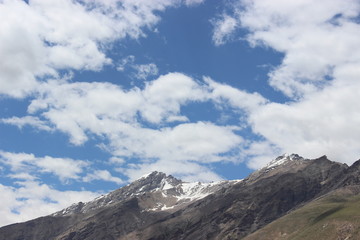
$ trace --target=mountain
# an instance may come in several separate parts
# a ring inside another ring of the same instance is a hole
[[[307,231],[315,222],[317,227],[323,226],[331,226],[333,215],[345,214],[357,208],[360,178],[360,162],[353,163],[352,167],[328,160],[326,156],[311,160],[303,158],[295,154],[285,154],[273,160],[266,166],[242,180],[226,181],[211,183],[188,183],[159,172],[154,172],[137,180],[126,186],[86,203],[77,203],[59,212],[23,223],[14,224],[0,228],[0,240],[37,239],[78,240],[91,239],[218,239],[322,239],[314,236],[320,231],[316,228],[307,235],[301,231]],[[345,195],[340,202],[335,202],[341,194]],[[359,222],[355,215],[350,220]],[[352,231],[350,236],[355,236],[356,232]],[[320,225],[326,220],[328,225]],[[289,226],[285,230],[282,226]],[[357,226],[354,222],[353,229]]]
[[[73,205],[59,212],[52,214],[52,216],[68,216],[80,213],[84,214],[94,212],[105,207],[111,207],[121,202],[127,201],[133,198],[138,198],[140,207],[145,211],[162,211],[166,210],[171,212],[183,207],[192,202],[201,199],[218,190],[236,183],[238,181],[224,181],[212,183],[202,183],[198,182],[192,183],[184,182],[170,175],[168,176],[164,173],[155,171],[147,175],[124,187],[114,191],[106,195],[103,195],[90,202],[84,203],[81,202]]]

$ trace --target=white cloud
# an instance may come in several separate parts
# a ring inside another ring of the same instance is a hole
[[[23,27],[16,31],[16,27],[5,30],[0,40],[0,52],[4,57],[11,55],[10,61],[16,62],[15,56],[20,56],[20,66],[26,66],[17,72],[4,64],[0,72],[15,79],[13,83],[4,81],[2,92],[14,96],[21,96],[34,85],[36,77],[48,74],[55,78],[39,85],[28,109],[29,116],[3,119],[2,122],[20,127],[30,125],[43,130],[56,130],[68,134],[73,145],[81,145],[93,136],[106,140],[102,147],[118,158],[124,173],[133,179],[140,171],[161,170],[199,179],[219,178],[205,165],[213,162],[241,160],[245,157],[252,157],[248,165],[254,168],[260,167],[274,155],[284,152],[296,152],[308,157],[315,157],[325,154],[337,160],[347,162],[357,159],[359,136],[356,126],[359,122],[356,95],[360,90],[358,82],[360,55],[357,45],[359,41],[359,24],[352,19],[359,13],[360,4],[356,1],[351,1],[347,4],[339,0],[316,2],[308,0],[288,1],[243,1],[233,2],[233,14],[226,13],[215,22],[213,40],[216,45],[224,44],[235,36],[236,30],[240,27],[246,28],[248,32],[246,39],[254,47],[269,47],[284,54],[283,62],[269,74],[269,84],[293,100],[284,104],[270,102],[259,94],[243,91],[207,78],[197,81],[181,73],[172,73],[161,76],[155,80],[145,82],[144,87],[125,90],[117,85],[109,83],[69,82],[55,75],[59,69],[82,69],[99,70],[105,64],[110,64],[111,60],[106,57],[106,44],[126,36],[134,38],[144,36],[143,28],[152,28],[160,18],[153,11],[180,4],[170,1],[123,1],[119,8],[113,6],[113,1],[90,1],[86,7],[69,1],[55,1],[56,5],[36,0],[32,6],[19,1],[0,5],[2,11],[20,8],[29,20],[26,24],[33,32],[25,32],[22,23],[18,23],[14,16],[8,16],[14,26]],[[243,139],[239,134],[240,127],[218,125],[204,121],[193,121],[181,111],[188,104],[213,102],[220,113],[225,108],[230,109],[239,119],[239,126],[250,126],[254,134],[261,140]],[[118,64],[118,71],[124,71],[127,66],[136,70],[135,57],[130,55]],[[61,22],[65,10],[80,16],[74,24],[78,32],[73,29],[69,22]],[[97,179],[119,181],[104,171]],[[80,22],[90,17],[94,28]],[[47,166],[35,165],[44,169],[55,174],[55,170]],[[64,4],[64,10],[56,14],[55,7]],[[12,43],[19,34],[26,40]],[[87,174],[88,179],[95,179],[96,171]],[[98,24],[105,27],[96,32]]]
[[[284,153],[282,149],[276,145],[265,140],[260,140],[258,141],[250,141],[247,146],[242,152],[243,156],[244,154],[248,160],[247,163],[248,167],[252,169],[258,169],[262,167],[275,158],[273,157],[279,156]],[[305,153],[304,157],[309,157]]]
[[[206,0],[184,0],[185,4],[188,6],[192,6],[200,4],[204,2]]]
[[[237,19],[226,14],[223,14],[220,19],[214,20],[212,21],[214,26],[213,36],[212,39],[215,45],[218,45],[216,46],[222,45],[231,39],[232,35],[236,29],[238,25],[238,21]]]
[[[153,159],[165,159],[170,162],[181,161],[191,161],[207,163],[215,162],[229,159],[226,157],[222,157],[219,155],[233,150],[236,151],[242,142],[242,138],[234,133],[234,127],[230,127],[217,126],[211,123],[201,122],[197,123],[187,123],[178,125],[172,128],[164,128],[157,130],[127,126],[126,131],[121,129],[114,129],[113,134],[109,136],[113,153],[118,156],[135,157],[147,161]]]
[[[252,46],[267,46],[285,54],[282,64],[269,74],[269,81],[272,86],[290,97],[301,97],[305,94],[320,90],[328,83],[327,77],[332,76],[332,71],[338,66],[353,61],[359,61],[359,51],[356,44],[360,41],[360,26],[354,20],[360,10],[360,5],[358,1],[349,1],[333,0],[324,2],[307,0],[287,1],[267,1],[257,0],[255,1],[240,1],[234,4],[234,16],[223,18],[228,19],[236,18],[230,22],[239,22],[238,27],[246,28],[249,32],[247,39]],[[221,39],[217,42],[223,43],[222,39],[232,35],[236,28],[235,24],[225,24],[226,20],[218,20],[215,25],[213,39]],[[218,30],[219,26],[224,26],[224,31]],[[225,27],[229,25],[235,27]]]
[[[79,174],[83,172],[83,168],[89,164],[84,161],[71,159],[67,158],[55,158],[47,156],[44,157],[39,159],[38,159],[36,163],[35,164],[40,168],[42,172],[47,172],[52,173],[56,175],[61,179],[59,180],[73,179],[71,178],[77,179]]]
[[[252,47],[271,48],[284,54],[281,64],[269,73],[269,84],[292,100],[287,103],[273,103],[256,93],[250,93],[215,81],[207,77],[199,81],[180,73],[170,73],[145,82],[143,87],[135,87],[126,90],[117,85],[106,82],[76,82],[60,75],[59,71],[84,70],[99,71],[106,65],[111,65],[119,71],[132,70],[134,78],[147,79],[158,75],[159,70],[155,63],[139,64],[131,54],[116,64],[107,55],[111,44],[125,38],[135,39],[146,36],[146,31],[153,29],[160,19],[158,12],[173,6],[201,4],[202,0],[173,1],[169,0],[124,0],[120,1],[104,0],[83,1],[57,0],[34,0],[29,3],[18,0],[5,0],[0,3],[0,57],[7,60],[0,65],[0,93],[14,97],[30,96],[31,103],[28,108],[28,116],[5,118],[0,122],[20,127],[29,126],[46,131],[58,131],[68,134],[72,144],[80,145],[92,138],[102,139],[102,148],[112,154],[109,163],[132,180],[153,170],[162,171],[190,180],[208,181],[222,179],[211,167],[212,162],[240,162],[247,158],[249,167],[260,168],[275,156],[285,152],[294,152],[309,157],[317,157],[325,154],[334,160],[350,163],[359,158],[360,152],[359,111],[357,95],[360,90],[359,78],[360,74],[360,28],[355,19],[359,15],[360,5],[358,1],[329,0],[316,2],[309,0],[283,1],[279,0],[271,1],[258,0],[232,1],[232,13],[224,13],[220,18],[211,21],[214,27],[213,41],[216,46],[235,39],[239,27],[245,28],[248,34],[245,38]],[[86,161],[67,158],[39,157],[31,154],[0,151],[1,170],[7,177],[19,180],[19,185],[10,186],[0,185],[0,195],[5,197],[0,208],[1,224],[24,220],[56,211],[77,201],[86,201],[93,197],[94,193],[84,191],[78,192],[58,191],[40,182],[42,174],[52,174],[65,184],[69,181],[86,182],[98,180],[124,184],[123,180],[106,170],[98,169]],[[216,112],[223,116],[229,112],[239,120],[235,125],[221,125],[206,121],[195,121],[183,111],[184,107],[199,103],[215,104]],[[249,127],[253,135],[247,139],[240,134],[243,129],[238,126]]]
[[[143,64],[135,64],[135,56],[131,55],[128,56],[123,58],[117,64],[117,65],[116,69],[121,72],[123,72],[128,68],[129,68],[135,71],[132,76],[136,78],[137,79],[146,80],[150,76],[154,76],[158,75],[159,70],[155,63]]]
[[[325,154],[331,159],[344,162],[350,164],[359,158],[360,154],[359,145],[360,137],[360,131],[357,127],[360,122],[360,116],[357,101],[357,96],[353,91],[360,91],[360,83],[348,86],[331,86],[301,102],[287,105],[273,103],[266,106],[261,110],[255,113],[251,117],[254,131],[262,135],[287,152],[295,152],[311,158],[314,158]]]
[[[14,125],[21,129],[22,128],[27,125],[29,125],[41,130],[47,131],[51,131],[52,129],[51,127],[46,124],[48,123],[46,123],[38,118],[39,117],[30,116],[27,116],[23,117],[15,117],[0,119],[0,121],[6,124],[9,124]]]
[[[141,111],[142,116],[148,121],[154,123],[159,123],[171,116],[177,116],[180,112],[180,107],[190,102],[199,101],[204,101],[207,97],[207,91],[206,87],[203,87],[189,77],[179,73],[171,73],[160,77],[155,81],[149,82],[142,93],[145,102],[142,104]]]
[[[111,182],[113,182],[117,184],[121,184],[125,182],[120,178],[112,176],[110,172],[106,170],[96,170],[92,173],[90,173],[86,175],[83,179],[84,182],[90,182],[96,180],[101,180]]]
[[[120,178],[113,176],[106,170],[99,170],[90,168],[88,162],[66,158],[56,158],[47,156],[43,157],[37,157],[33,154],[21,153],[16,153],[0,151],[0,162],[2,174],[9,178],[17,180],[10,186],[0,184],[0,194],[2,197],[2,203],[0,207],[0,213],[2,217],[0,220],[0,226],[12,223],[24,221],[53,213],[80,201],[89,201],[95,198],[99,193],[92,192],[83,190],[79,191],[62,191],[58,190],[53,187],[42,182],[42,174],[49,173],[57,177],[63,183],[73,180],[84,182],[90,182],[96,180],[112,182],[119,184],[125,183]]]
[[[127,66],[127,65],[131,65],[134,64],[135,60],[135,56],[131,55],[130,54],[129,56],[122,58],[117,65],[116,69],[121,72],[125,71],[125,70]]]
[[[71,142],[78,145],[84,143],[88,138],[85,131],[90,131],[97,135],[108,134],[112,133],[113,126],[125,129],[129,124],[137,126],[138,122],[137,115],[139,113],[143,119],[150,123],[159,124],[165,121],[172,121],[176,116],[177,120],[185,119],[179,116],[181,106],[189,102],[205,100],[208,94],[206,86],[201,86],[190,78],[182,74],[176,73],[172,73],[160,77],[153,81],[147,82],[144,89],[134,88],[126,91],[115,85],[108,83],[70,83],[60,84],[57,82],[51,82],[44,84],[38,90],[42,93],[39,98],[33,100],[28,109],[29,113],[33,114],[41,112],[42,116],[58,130],[62,131],[69,134],[71,138]]]
[[[35,113],[46,110],[41,114],[59,130],[69,134],[71,137],[71,142],[78,145],[84,143],[88,138],[85,131],[89,130],[99,135],[107,132],[111,132],[111,126],[104,124],[110,122],[114,125],[114,121],[132,122],[140,105],[143,101],[143,97],[139,93],[139,89],[135,88],[130,91],[125,91],[115,85],[108,83],[72,83],[59,85],[56,81],[43,85],[41,90],[45,93],[44,98],[34,99],[28,109],[30,113]]]
[[[46,55],[42,41],[30,30],[32,25],[36,25],[40,19],[31,11],[30,12],[24,1],[5,1],[0,4],[0,14],[1,18],[0,25],[0,57],[7,60],[0,66],[1,85],[0,90],[0,94],[8,94],[17,97],[23,96],[26,91],[32,90],[36,82],[35,75],[41,75],[47,73],[51,74],[51,70],[46,65],[44,60]]]
[[[110,158],[109,161],[111,163],[117,165],[121,165],[126,162],[125,161],[123,158],[114,156]]]
[[[135,39],[145,36],[144,29],[151,29],[160,19],[156,13],[172,6],[178,6],[177,1],[166,0],[136,1],[131,0],[121,1],[105,1],[101,0],[85,1],[57,0],[35,0],[27,2],[20,0],[5,0],[0,3],[0,57],[7,60],[0,65],[0,94],[16,97],[23,97],[36,90],[39,80],[51,76],[58,76],[60,70],[86,70],[99,71],[106,65],[112,64],[112,59],[106,56],[107,46],[116,40],[128,37]]]
[[[0,151],[0,162],[5,165],[10,167],[12,174],[9,175],[13,178],[25,179],[34,178],[40,173],[49,173],[53,174],[58,177],[62,181],[66,181],[72,179],[79,179],[79,175],[83,172],[85,167],[90,165],[84,161],[80,160],[75,160],[67,158],[55,158],[47,156],[43,157],[37,157],[32,154],[20,153],[16,153]]]
[[[7,177],[14,179],[28,180],[33,181],[38,179],[39,178],[35,176],[28,173],[23,172],[19,172],[19,173],[8,174]]]
[[[153,63],[149,63],[151,64],[145,64],[135,65],[133,66],[136,71],[135,77],[138,79],[146,80],[149,76],[154,76],[158,75],[158,70],[157,66]]]
[[[134,158],[140,164],[147,162],[155,162],[166,159],[169,165],[182,161],[203,164],[222,161],[234,161],[239,155],[243,138],[236,133],[241,128],[233,126],[222,126],[209,122],[191,122],[181,111],[181,107],[193,103],[210,101],[216,104],[227,104],[234,109],[242,109],[247,112],[266,102],[259,94],[250,94],[216,82],[208,78],[204,82],[196,81],[186,75],[178,73],[171,73],[149,82],[141,89],[136,87],[128,90],[121,89],[119,86],[108,83],[63,82],[51,81],[40,86],[38,97],[32,101],[28,108],[29,115],[41,115],[45,123],[57,130],[69,134],[71,142],[76,145],[83,144],[89,137],[94,135],[106,140],[107,144],[102,144],[102,148],[112,153],[116,159],[121,158],[120,163],[124,166],[129,163],[128,159]],[[93,173],[89,173],[89,179],[95,179]],[[43,126],[34,121],[33,127]],[[211,176],[209,169],[207,176]],[[148,125],[158,126],[153,128]],[[167,126],[170,122],[172,127]],[[26,123],[31,125],[32,121]]]
[[[158,160],[168,158],[175,162],[186,161],[213,162],[222,160],[221,154],[231,151],[237,151],[237,145],[243,141],[235,132],[238,128],[231,126],[220,126],[207,122],[191,122],[189,118],[181,113],[181,107],[191,103],[218,100],[215,92],[210,92],[221,87],[198,82],[183,74],[175,73],[164,75],[153,81],[147,82],[143,89],[136,88],[125,90],[115,84],[105,83],[72,82],[59,76],[59,70],[85,70],[100,71],[104,65],[114,64],[106,54],[108,47],[112,42],[128,37],[135,39],[145,36],[145,29],[152,29],[160,19],[157,13],[169,7],[182,5],[193,6],[204,1],[198,0],[174,1],[159,0],[143,1],[126,0],[122,1],[105,1],[35,0],[28,3],[19,1],[3,1],[0,5],[0,47],[0,56],[8,61],[0,67],[1,82],[0,93],[16,97],[24,97],[31,91],[35,93],[28,109],[29,116],[2,119],[2,123],[11,124],[21,128],[27,125],[46,131],[57,130],[68,134],[73,144],[80,145],[87,141],[90,136],[99,136],[110,141],[107,147],[117,157],[126,160],[130,156],[144,157],[146,161]],[[14,168],[17,162],[22,170],[26,165],[30,170],[24,174],[14,171],[10,176],[25,179],[36,176],[35,172],[50,173],[65,181],[69,179],[79,180],[85,166],[80,160],[60,159],[49,157],[36,157],[30,154],[19,155],[7,153],[7,164]],[[143,79],[158,75],[158,68],[154,63],[144,64],[135,64],[135,57],[130,55],[115,66],[120,71],[124,71],[128,64],[136,72],[135,77]],[[95,179],[96,173],[101,173],[103,180],[120,181],[102,172],[91,172],[87,174],[88,179]],[[78,166],[68,172],[64,171],[70,163]],[[163,151],[165,144],[170,150]],[[174,127],[166,127],[169,122]],[[154,142],[152,136],[160,142]],[[158,126],[152,128],[146,125]],[[208,176],[212,175],[209,169]]]
[[[165,120],[168,122],[187,122],[190,120],[185,116],[170,116]]]
[[[8,186],[0,184],[0,194],[2,198],[2,203],[0,207],[0,212],[1,216],[0,223],[0,227],[12,223],[26,221],[38,217],[50,214],[69,206],[74,203],[82,201],[89,201],[96,197],[96,196],[100,194],[87,191],[59,191],[45,184],[40,183],[36,181],[25,181],[21,182],[17,182],[18,186]]]
[[[210,98],[221,106],[227,106],[229,105],[235,108],[243,110],[248,113],[254,111],[264,104],[268,103],[268,100],[263,97],[257,93],[249,93],[245,91],[237,89],[228,85],[216,82],[208,77],[203,78],[208,84],[211,90],[211,94]]]
[[[234,15],[229,16],[239,22],[238,27],[246,28],[249,32],[246,38],[253,47],[269,47],[284,54],[283,62],[269,73],[269,81],[270,85],[292,99],[290,103],[254,103],[259,107],[250,107],[248,113],[250,125],[254,133],[259,135],[264,139],[258,142],[252,142],[246,152],[252,159],[248,164],[255,169],[262,166],[270,159],[267,153],[276,154],[283,152],[294,152],[312,158],[325,154],[333,160],[351,163],[358,159],[360,154],[359,132],[357,127],[360,123],[359,112],[357,105],[356,93],[360,91],[359,77],[360,61],[360,52],[357,46],[360,41],[360,24],[354,19],[359,16],[360,8],[360,1],[343,1],[339,0],[323,1],[300,0],[294,1],[268,1],[257,0],[253,1],[238,1],[232,3]],[[220,35],[222,40],[234,33],[237,28],[227,28],[231,30],[224,36]],[[214,39],[216,39],[217,26],[221,26],[223,20],[220,19],[215,25]],[[251,98],[245,97],[249,102]],[[226,92],[226,96],[232,93]]]

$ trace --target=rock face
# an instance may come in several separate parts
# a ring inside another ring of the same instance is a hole
[[[305,159],[295,154],[279,156],[262,169],[255,172],[244,180],[228,181],[213,183],[187,183],[160,172],[154,172],[126,186],[87,203],[78,203],[52,215],[36,219],[23,223],[15,224],[0,228],[0,240],[34,239],[39,240],[60,239],[64,240],[105,239],[241,239],[294,210],[324,195],[336,190],[355,185],[360,183],[359,165],[358,161],[351,167],[328,160],[326,156],[311,160]]]

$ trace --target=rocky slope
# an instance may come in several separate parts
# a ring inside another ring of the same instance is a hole
[[[306,239],[329,240],[360,240],[360,186],[356,186],[350,186],[335,190],[301,207],[278,219],[244,238],[244,240],[301,240]]]
[[[242,181],[226,181],[215,183],[186,183],[164,173],[154,172],[122,188],[87,203],[79,203],[54,214],[27,222],[8,226],[0,228],[0,240],[31,239],[41,240],[58,239],[194,239],[240,239],[252,236],[256,231],[273,222],[314,201],[335,191],[351,187],[356,188],[360,182],[359,165],[357,161],[352,167],[331,161],[324,156],[313,160],[305,159],[295,154],[280,156],[263,168],[255,172]],[[264,239],[255,237],[250,239]]]

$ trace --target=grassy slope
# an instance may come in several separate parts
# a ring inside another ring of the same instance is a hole
[[[245,238],[247,240],[314,240],[360,240],[360,194],[354,194],[358,191],[357,187],[350,187],[352,188],[341,189],[331,193],[323,197],[313,201],[298,209],[275,221]]]

